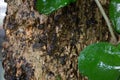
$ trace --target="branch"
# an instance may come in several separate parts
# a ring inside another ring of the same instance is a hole
[[[113,29],[107,16],[102,6],[98,0],[95,0],[95,1],[97,5],[100,10],[100,11],[104,18],[107,24],[109,30],[114,42],[117,43],[117,40],[113,31]]]

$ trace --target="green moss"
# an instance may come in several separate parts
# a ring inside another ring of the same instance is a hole
[[[57,75],[56,78],[56,80],[62,80],[60,75]]]

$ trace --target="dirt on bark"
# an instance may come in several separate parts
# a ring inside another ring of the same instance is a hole
[[[110,35],[107,27],[105,22],[94,1],[95,0],[77,0],[76,2],[58,10],[47,16],[39,13],[40,12],[36,11],[35,4],[35,0],[5,0],[8,4],[7,10],[7,14],[4,21],[4,28],[6,31],[6,40],[9,42],[3,45],[4,48],[2,53],[4,59],[3,64],[5,71],[5,76],[6,80],[86,80],[81,75],[79,71],[78,70],[78,59],[77,59],[79,55],[81,50],[82,50],[88,45],[96,42],[103,41],[110,41]],[[108,8],[109,0],[101,0],[101,4],[102,4],[107,14]]]

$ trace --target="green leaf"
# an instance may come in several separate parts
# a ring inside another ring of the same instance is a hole
[[[36,5],[37,10],[41,13],[45,14],[49,14],[54,11],[69,4],[72,2],[77,1],[75,0],[37,0]]]
[[[116,47],[118,46],[112,46],[114,45],[105,42],[102,42],[98,43],[92,44],[87,47],[82,51],[81,51],[80,55],[78,59],[78,67],[81,74],[83,74],[83,76],[88,76],[88,79],[91,80],[120,80],[120,46]]]
[[[110,18],[114,27],[114,28],[116,32],[120,33],[120,0],[112,0],[110,1],[109,12]]]

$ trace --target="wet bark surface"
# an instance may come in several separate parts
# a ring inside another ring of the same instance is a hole
[[[43,15],[36,11],[35,6],[35,0],[5,0],[8,4],[7,10],[7,14],[4,23],[4,28],[6,31],[6,40],[9,42],[3,45],[4,49],[2,53],[3,55],[3,64],[5,71],[5,76],[6,80],[14,80],[18,79],[19,80],[85,80],[81,75],[78,70],[78,59],[77,59],[80,53],[80,51],[90,44],[101,41],[110,41],[110,35],[107,27],[105,22],[94,1],[95,0],[77,0],[77,2],[69,5],[54,12],[48,16]],[[107,0],[101,0],[101,4],[102,4],[107,14],[109,1]]]

